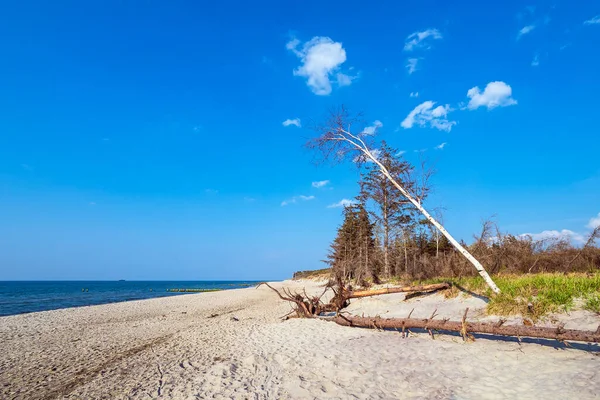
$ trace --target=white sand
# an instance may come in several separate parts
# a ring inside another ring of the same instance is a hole
[[[187,399],[222,398],[373,399],[420,398],[424,399],[553,398],[587,399],[600,397],[600,357],[591,352],[530,343],[482,339],[466,344],[457,336],[439,335],[434,341],[423,333],[404,339],[397,333],[343,327],[320,320],[278,320],[291,308],[266,287],[262,287],[69,309],[0,318],[0,399],[142,399],[165,398]],[[426,317],[437,307],[440,317],[458,318],[467,305],[476,313],[485,304],[474,298],[443,301],[438,295],[403,302],[403,295],[387,295],[354,302],[347,310],[360,315],[405,316],[414,307],[413,316]],[[305,286],[313,293],[320,290],[315,283],[285,281],[286,286]],[[581,321],[591,324],[593,316],[577,314]]]

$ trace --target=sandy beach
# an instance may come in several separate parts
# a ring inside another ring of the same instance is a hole
[[[600,397],[600,381],[598,347],[588,346],[563,347],[552,341],[545,342],[479,339],[473,343],[464,343],[459,336],[439,335],[433,340],[424,332],[403,339],[399,333],[342,327],[327,321],[294,319],[282,322],[280,318],[290,310],[290,306],[277,298],[274,292],[263,286],[257,289],[251,288],[42,312],[0,318],[0,399],[203,399],[207,398],[224,399],[396,399],[401,398],[438,399],[509,399],[564,398],[590,399]],[[449,303],[438,295],[402,302],[402,294],[357,300],[347,310],[358,315],[403,316],[414,307],[416,316],[429,316],[436,307],[440,317],[456,318],[467,305],[473,310],[473,318],[487,318],[480,313],[485,303],[477,298],[460,298]],[[568,321],[581,329],[595,328],[600,321],[596,315],[575,312]],[[306,289],[312,292],[321,290],[316,283],[286,281],[274,284]]]

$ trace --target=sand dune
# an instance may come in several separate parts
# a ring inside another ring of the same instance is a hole
[[[398,333],[348,328],[320,320],[293,320],[282,322],[278,319],[289,311],[289,305],[281,301],[267,287],[263,287],[52,311],[0,318],[0,399],[138,399],[161,398],[184,399],[268,399],[349,399],[439,398],[444,399],[521,398],[595,398],[600,395],[600,358],[592,352],[546,345],[482,339],[466,344],[457,336],[440,335],[434,340],[421,333],[403,340]],[[359,315],[404,316],[409,307],[427,317],[437,307],[439,315],[452,317],[461,304],[449,305],[437,297],[401,302],[400,295],[388,295],[355,301],[348,310]],[[458,299],[476,310],[483,306],[477,298]],[[308,286],[314,293],[320,289],[313,283],[286,282],[286,286]],[[578,316],[591,324],[593,316]]]

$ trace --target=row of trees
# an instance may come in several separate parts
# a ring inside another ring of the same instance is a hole
[[[472,266],[451,244],[382,173],[380,168],[373,163],[365,162],[362,167],[359,184],[360,190],[354,204],[346,207],[343,212],[343,221],[332,244],[326,262],[332,267],[334,275],[346,279],[355,279],[360,282],[371,281],[398,276],[413,278],[424,278],[436,276],[462,276],[476,273]],[[491,221],[485,221],[480,235],[474,236],[472,245],[461,244],[473,255],[484,262],[491,273],[510,272],[588,271],[600,267],[600,249],[595,247],[593,239],[582,248],[576,248],[568,240],[559,238],[534,241],[531,237],[503,235]],[[433,172],[422,162],[416,167],[403,158],[400,153],[383,142],[377,153],[377,159],[390,173],[420,204],[426,200],[431,188],[429,181]],[[436,218],[441,219],[438,211]]]

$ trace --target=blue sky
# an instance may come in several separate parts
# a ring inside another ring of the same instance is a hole
[[[223,1],[218,3],[178,2],[23,2],[4,5],[0,32],[0,279],[276,279],[288,277],[294,270],[319,268],[341,219],[341,208],[329,207],[356,194],[357,169],[350,165],[316,167],[303,144],[313,134],[307,127],[325,117],[328,109],[341,103],[360,113],[381,137],[415,163],[421,154],[437,167],[429,208],[444,207],[444,222],[452,234],[469,241],[482,219],[493,215],[504,232],[553,235],[566,231],[576,242],[594,223],[600,211],[600,184],[598,111],[600,87],[600,2],[378,2],[366,3],[309,1],[296,3]]]

